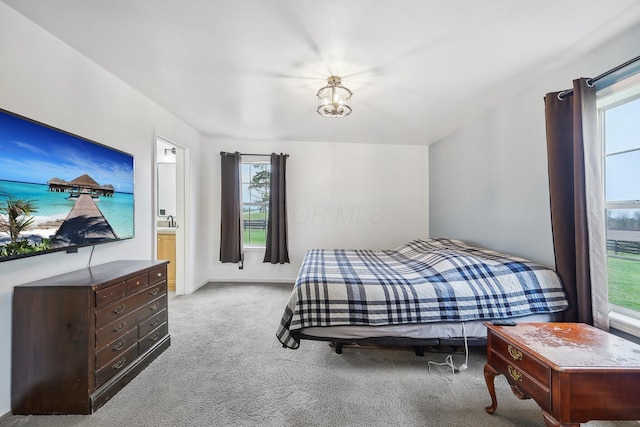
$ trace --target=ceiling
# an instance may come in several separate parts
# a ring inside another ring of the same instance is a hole
[[[431,144],[518,93],[553,70],[580,57],[629,28],[640,23],[640,3],[636,0],[519,0],[399,0],[121,0],[99,1],[75,0],[1,0],[207,136],[211,138],[409,144]],[[330,75],[342,76],[343,84],[354,92],[351,116],[337,119],[321,117],[316,111],[316,93]]]

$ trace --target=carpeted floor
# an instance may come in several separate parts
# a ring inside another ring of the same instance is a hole
[[[472,349],[467,370],[454,376],[455,382],[449,382],[428,373],[427,360],[443,362],[448,353],[426,353],[424,357],[417,357],[410,351],[345,348],[342,355],[335,354],[327,343],[304,341],[298,350],[283,349],[275,337],[275,332],[292,285],[266,284],[209,284],[191,295],[176,297],[170,301],[169,320],[172,346],[103,407],[90,416],[5,416],[0,419],[0,426],[346,426],[545,426],[540,410],[533,400],[521,401],[514,397],[503,377],[496,378],[498,409],[493,416],[483,410],[490,402],[482,371],[485,363],[485,348]],[[590,422],[587,426],[640,426],[635,422]],[[456,365],[464,362],[464,354],[453,354]],[[439,368],[437,373],[451,380],[451,372]]]

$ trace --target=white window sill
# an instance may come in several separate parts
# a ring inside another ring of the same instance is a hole
[[[638,337],[640,337],[640,320],[617,312],[612,311],[609,313],[610,327],[616,329],[631,335]]]
[[[266,246],[244,246],[244,250],[248,252],[264,252],[266,248],[264,247]]]

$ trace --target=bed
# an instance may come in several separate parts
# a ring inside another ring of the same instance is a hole
[[[425,346],[460,345],[461,340],[483,345],[487,336],[483,322],[501,320],[553,322],[568,305],[561,281],[555,271],[524,259],[469,245],[459,240],[438,238],[411,241],[393,250],[374,250],[312,249],[305,256],[276,334],[283,347],[297,349],[302,339],[331,341],[339,354],[343,344],[366,343],[412,345],[419,355]]]

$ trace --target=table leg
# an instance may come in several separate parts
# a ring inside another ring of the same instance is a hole
[[[544,410],[542,410],[544,420],[547,427],[580,427],[580,423],[566,423],[562,424],[559,422],[552,416]]]
[[[497,407],[497,400],[495,392],[494,380],[498,373],[491,365],[487,363],[484,367],[484,375],[487,387],[491,397],[491,402],[492,400],[491,406],[485,408],[486,412],[490,414],[494,413]]]

